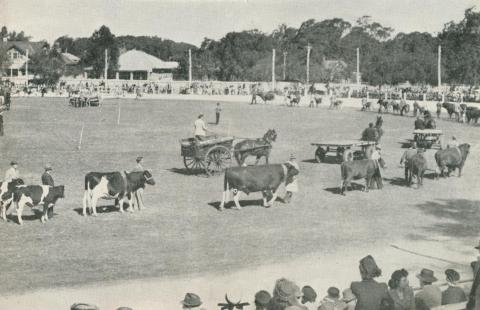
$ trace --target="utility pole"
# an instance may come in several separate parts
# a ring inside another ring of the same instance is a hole
[[[288,53],[287,52],[283,52],[283,79],[285,82],[286,78],[286,57]]]
[[[357,85],[359,88],[361,83],[360,78],[360,57],[359,48],[356,49],[357,59],[357,70],[356,75]]]
[[[105,49],[105,63],[104,74],[105,86],[105,90],[106,88],[106,84],[108,76],[108,51],[109,50]]]
[[[191,49],[188,50],[189,54],[189,87],[191,86],[192,80],[192,64]]]
[[[306,67],[307,65],[306,72],[306,83],[308,87],[309,84],[309,72],[310,60],[310,56],[311,48],[310,44],[308,44],[307,49],[307,63]]]
[[[438,87],[440,91],[441,85],[441,45],[439,45],[438,48],[438,77],[437,75],[438,81]]]
[[[276,51],[274,48],[272,51],[272,91],[276,90],[275,89],[275,61]]]
[[[25,67],[26,83],[27,88],[29,84],[28,77],[28,66],[29,56],[29,52],[27,48],[26,53],[26,60]]]

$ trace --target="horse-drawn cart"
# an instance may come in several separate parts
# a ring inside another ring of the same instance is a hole
[[[370,146],[375,146],[377,142],[373,141],[351,140],[346,140],[342,141],[330,141],[318,143],[312,143],[310,144],[317,147],[315,154],[315,160],[319,163],[325,161],[327,153],[335,153],[337,162],[342,162],[343,160],[344,154],[347,150],[351,150],[353,153],[353,158],[354,160],[365,158],[365,153],[366,149]]]
[[[436,146],[439,148],[443,147],[442,146],[442,138],[443,134],[441,130],[435,129],[426,129],[420,130],[418,129],[413,131],[414,138],[410,141],[412,142],[416,142],[417,146],[418,147],[428,149],[433,147]]]
[[[201,170],[205,171],[208,176],[211,176],[222,172],[231,165],[232,157],[232,146],[234,138],[232,137],[227,137],[209,136],[206,140],[200,141],[193,138],[182,139],[180,142],[181,146],[181,155],[183,158],[186,169],[191,172]]]

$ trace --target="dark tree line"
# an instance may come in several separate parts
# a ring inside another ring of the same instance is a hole
[[[107,26],[102,26],[88,38],[73,38],[66,36],[59,37],[51,48],[57,51],[34,56],[36,65],[39,69],[43,63],[55,68],[44,69],[46,75],[61,72],[60,64],[55,59],[60,57],[59,52],[68,52],[82,58],[76,71],[81,72],[83,68],[90,67],[95,76],[102,77],[104,70],[104,50],[108,49],[110,75],[118,68],[118,56],[125,50],[138,49],[164,60],[180,62],[180,67],[174,74],[174,79],[188,79],[188,50],[192,49],[194,79],[203,80],[247,81],[266,81],[271,79],[272,49],[276,50],[275,70],[278,81],[283,78],[284,53],[286,57],[286,80],[306,80],[307,46],[311,46],[310,63],[310,81],[321,82],[337,81],[350,78],[355,81],[356,59],[356,49],[360,48],[360,69],[362,76],[362,81],[373,85],[409,83],[437,85],[437,46],[442,45],[442,81],[451,84],[463,84],[478,85],[480,81],[480,13],[471,8],[465,11],[464,18],[459,22],[448,22],[438,35],[417,32],[407,33],[399,33],[392,38],[393,29],[386,27],[366,16],[361,17],[353,24],[339,18],[318,21],[311,19],[304,22],[297,28],[282,24],[270,34],[254,30],[227,33],[223,38],[216,40],[205,38],[199,47],[156,37],[140,36],[114,36]],[[10,32],[3,26],[0,36],[12,40],[30,40],[23,32]]]

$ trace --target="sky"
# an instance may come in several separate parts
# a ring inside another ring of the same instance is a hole
[[[102,25],[108,26],[114,35],[141,35],[154,36],[193,44],[199,46],[205,37],[219,39],[229,32],[256,29],[269,33],[283,23],[298,28],[303,21],[312,18],[318,21],[329,18],[338,17],[353,23],[359,16],[368,15],[383,25],[394,28],[396,33],[417,31],[435,34],[442,30],[444,24],[452,20],[458,22],[463,18],[465,9],[476,5],[480,10],[480,0],[73,0],[0,0],[0,25],[6,25],[9,30],[23,31],[34,40],[46,40],[51,43],[57,38],[63,35],[74,37],[88,37]]]

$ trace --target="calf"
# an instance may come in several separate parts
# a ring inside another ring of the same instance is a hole
[[[125,172],[125,180],[120,172],[109,172],[105,173],[101,172],[89,172],[85,177],[85,191],[83,201],[83,216],[86,216],[87,205],[90,210],[90,214],[97,216],[96,207],[99,199],[115,199],[115,206],[119,205],[120,212],[124,213],[123,204],[125,197],[128,199],[130,212],[133,212],[132,194],[140,188],[145,188],[145,184],[154,185],[155,183],[152,174],[147,170],[134,172],[129,173]]]
[[[14,191],[13,196],[13,200],[17,207],[17,215],[19,224],[23,225],[22,216],[23,211],[25,204],[33,208],[36,205],[43,203],[43,211],[41,219],[43,223],[48,220],[48,208],[56,204],[57,200],[65,197],[64,192],[64,185],[58,186],[32,185],[24,186],[17,187]]]
[[[248,195],[250,192],[262,192],[264,205],[265,207],[269,207],[276,200],[278,187],[283,183],[286,185],[292,183],[294,178],[299,172],[294,166],[288,163],[283,164],[279,164],[255,166],[226,168],[224,182],[224,189],[221,203],[219,207],[220,212],[224,209],[225,202],[229,200],[229,194],[230,190],[233,190],[233,197],[235,204],[235,209],[240,210],[239,198],[240,190]],[[270,198],[268,202],[266,198]]]
[[[6,212],[10,205],[13,199],[13,194],[15,189],[19,186],[23,185],[24,181],[21,179],[15,179],[9,182],[0,182],[0,207],[2,219],[6,221]]]

